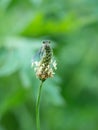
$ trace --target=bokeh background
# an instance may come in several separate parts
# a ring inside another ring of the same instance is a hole
[[[45,39],[50,39],[58,65],[55,77],[46,81],[43,88],[42,92],[40,108],[41,128],[43,130],[98,130],[98,58],[98,4],[98,0],[0,0],[0,130],[36,130],[35,121],[35,106],[37,93],[40,82],[36,77],[32,68],[31,67],[31,61],[33,56],[36,52],[41,46],[41,41]]]

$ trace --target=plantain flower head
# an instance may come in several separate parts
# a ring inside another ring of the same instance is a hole
[[[32,64],[33,68],[34,66],[34,70],[35,72],[37,77],[42,81],[44,81],[48,78],[53,77],[55,73],[53,72],[57,69],[57,65],[56,60],[53,59],[53,53],[52,49],[50,45],[50,41],[49,40],[45,40],[44,42],[43,40],[42,46],[40,50],[40,57],[41,57],[39,61],[33,61]]]

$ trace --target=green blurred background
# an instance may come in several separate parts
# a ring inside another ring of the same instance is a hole
[[[40,108],[41,128],[43,130],[98,130],[98,61],[97,57],[98,53],[98,0],[0,0],[0,130],[36,130],[35,121],[35,106],[37,93],[40,82],[36,77],[32,68],[31,67],[31,61],[32,57],[41,46],[41,41],[45,39],[49,39],[52,41],[52,45],[56,59],[58,64],[56,73],[55,77],[46,81],[43,88],[42,92]]]

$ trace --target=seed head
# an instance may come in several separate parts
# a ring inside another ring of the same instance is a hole
[[[54,70],[58,69],[57,68],[56,66],[57,66],[56,60],[53,60],[53,53],[52,49],[50,45],[50,41],[48,40],[46,40],[44,41],[43,42],[41,49],[42,56],[40,60],[38,61],[32,62],[32,66],[34,66],[34,69],[37,77],[42,81],[44,81],[48,78],[53,77],[54,73],[55,75]]]

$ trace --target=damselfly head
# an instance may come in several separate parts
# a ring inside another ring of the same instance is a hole
[[[45,40],[41,43],[46,44],[50,44],[51,43],[50,40]]]
[[[45,40],[41,43],[43,43],[43,47],[45,48],[50,47],[50,40]]]

